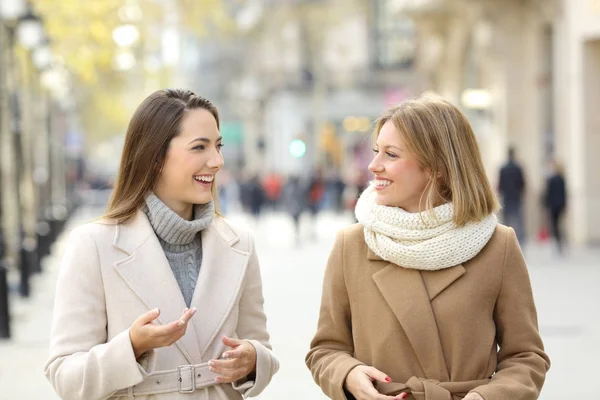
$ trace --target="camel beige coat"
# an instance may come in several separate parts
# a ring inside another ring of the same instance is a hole
[[[129,329],[136,318],[154,308],[162,310],[157,322],[164,324],[179,319],[186,306],[181,292],[159,242],[145,214],[140,211],[130,223],[119,225],[90,223],[73,231],[63,258],[57,286],[49,359],[44,373],[62,399],[87,400],[114,398],[113,393],[140,383],[145,375],[157,371],[172,370],[181,365],[200,364],[219,358],[227,348],[220,342],[223,335],[249,340],[257,350],[256,380],[235,385],[225,384],[198,389],[194,394],[170,393],[137,397],[144,400],[201,399],[236,399],[257,395],[264,389],[278,369],[278,363],[271,351],[263,306],[261,276],[252,238],[249,234],[234,228],[221,217],[216,217],[210,226],[202,231],[203,259],[191,306],[198,309],[189,324],[185,335],[172,346],[153,350],[136,362],[129,336]]]
[[[373,366],[389,375],[394,381],[389,384],[375,384],[380,393],[393,395],[407,390],[410,400],[460,400],[472,389],[486,400],[533,400],[538,398],[549,364],[538,330],[536,313],[527,269],[513,230],[499,224],[489,242],[475,258],[463,264],[437,271],[423,271],[403,268],[383,260],[369,250],[364,240],[362,226],[357,224],[340,232],[330,256],[325,275],[321,309],[318,328],[306,360],[315,380],[327,396],[336,400],[352,398],[343,388],[346,377],[352,368],[363,364]]]

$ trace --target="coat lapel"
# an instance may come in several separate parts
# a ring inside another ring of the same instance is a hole
[[[448,287],[465,274],[465,269],[460,263],[459,265],[452,267],[436,271],[422,271],[421,273],[430,301],[431,301]]]
[[[131,223],[117,226],[117,231],[113,244],[128,255],[114,264],[117,271],[134,293],[138,296],[148,309],[159,308],[161,313],[157,320],[162,324],[167,324],[180,318],[186,305],[183,296],[160,244],[147,218],[143,212],[139,212]],[[188,324],[186,334],[175,343],[191,365],[200,361],[200,352],[196,336],[196,330],[194,324]]]
[[[216,336],[231,312],[235,302],[241,294],[243,280],[246,272],[250,254],[231,247],[240,240],[237,236],[221,218],[215,218],[214,222],[206,229],[202,233],[203,258],[197,284],[193,295],[192,304],[198,311],[191,321],[196,328],[196,336],[202,358],[214,340],[220,340]]]
[[[372,275],[373,279],[379,290],[402,326],[412,346],[424,372],[426,378],[437,379],[441,381],[449,381],[449,375],[442,349],[438,329],[430,300],[464,273],[464,269],[461,265],[463,272],[458,269],[454,272],[440,274],[439,281],[436,275],[442,271],[432,272],[426,283],[419,270],[404,268],[393,263],[389,264]],[[369,250],[368,258],[372,261],[384,261]]]

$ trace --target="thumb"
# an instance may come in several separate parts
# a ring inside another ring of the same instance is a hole
[[[364,369],[365,374],[371,378],[373,380],[380,381],[378,382],[384,383],[388,383],[392,381],[392,379],[386,374],[373,367],[369,367]]]
[[[160,309],[156,308],[145,313],[138,317],[135,323],[141,326],[148,324],[155,320],[160,314]]]
[[[222,342],[227,346],[232,348],[236,348],[237,347],[243,343],[243,341],[238,339],[228,338],[227,336],[223,336],[222,338]]]

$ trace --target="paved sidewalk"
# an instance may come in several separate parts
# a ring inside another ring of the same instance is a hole
[[[28,300],[15,295],[10,298],[12,338],[8,341],[0,341],[0,396],[0,400],[50,400],[59,399],[46,379],[43,373],[44,365],[47,359],[55,291],[55,285],[59,268],[59,259],[65,244],[65,238],[73,227],[95,217],[96,211],[84,208],[77,211],[68,223],[60,237],[55,241],[50,255],[42,260],[42,273],[31,277],[31,295]]]
[[[308,215],[303,218],[302,240],[298,244],[295,239],[292,222],[283,213],[269,213],[258,221],[246,215],[233,215],[230,219],[254,232],[263,278],[266,311],[273,345],[281,363],[281,368],[271,384],[259,398],[263,400],[314,400],[325,399],[304,365],[304,357],[316,326],[320,299],[323,270],[336,230],[353,221],[349,215],[324,214],[316,221],[315,230],[311,229]],[[600,399],[600,380],[596,378],[600,349],[596,344],[600,334],[600,319],[596,308],[600,307],[600,249],[572,250],[565,258],[557,257],[548,246],[527,248],[526,254],[539,316],[541,333],[553,364],[540,400]],[[43,261],[43,274],[33,277],[31,299],[11,298],[13,340],[0,343],[0,400],[58,400],[42,373],[47,356],[56,278],[66,235],[73,227],[96,217],[101,209],[86,208],[77,212],[54,247],[52,254]]]

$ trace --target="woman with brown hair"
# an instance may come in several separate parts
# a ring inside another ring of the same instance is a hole
[[[339,232],[326,269],[318,328],[306,360],[316,382],[329,398],[368,400],[404,399],[417,400],[494,400],[498,399],[531,400],[538,398],[549,364],[538,330],[536,312],[526,265],[513,230],[498,224],[494,213],[498,204],[485,173],[474,134],[465,116],[455,107],[441,99],[423,97],[394,106],[380,118],[375,129],[374,158],[368,169],[376,176],[355,206],[358,223]]]
[[[218,213],[215,176],[223,164],[218,111],[211,102],[189,91],[168,89],[154,92],[138,107],[128,127],[117,181],[107,213],[102,219],[75,229],[70,236],[62,262],[57,285],[50,351],[45,374],[61,398],[82,400],[127,398],[154,399],[239,399],[260,394],[278,370],[278,363],[271,351],[263,306],[261,277],[252,237],[229,223]]]

